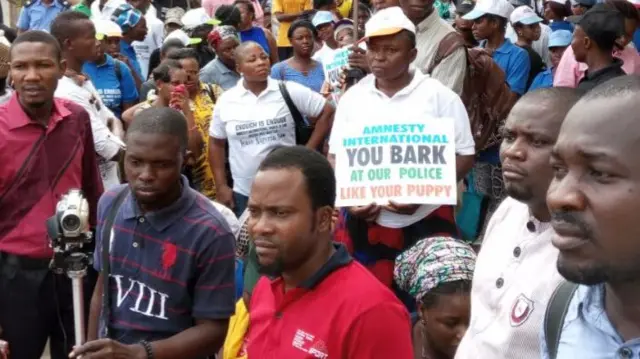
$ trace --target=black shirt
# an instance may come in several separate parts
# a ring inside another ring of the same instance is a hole
[[[545,64],[539,54],[529,46],[523,46],[517,45],[526,50],[529,56],[530,64],[530,69],[526,87],[528,89],[537,75],[545,69]]]
[[[601,69],[593,72],[587,70],[584,77],[580,81],[577,88],[583,90],[588,91],[592,89],[598,85],[618,76],[623,76],[627,74],[622,70],[623,61],[615,57],[612,64]]]

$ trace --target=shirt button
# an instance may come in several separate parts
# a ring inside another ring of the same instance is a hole
[[[139,245],[138,242],[133,242],[133,244],[132,244],[134,248],[138,248]]]
[[[144,223],[145,221],[144,217],[140,217],[139,219],[139,223]]]
[[[521,248],[519,247],[515,247],[513,251],[513,253],[514,257],[518,258],[521,254]]]
[[[496,286],[497,288],[501,288],[503,286],[504,282],[503,278],[498,278],[496,281]]]
[[[632,350],[626,347],[624,347],[619,350],[620,357],[625,359],[630,358],[632,358],[633,354]]]

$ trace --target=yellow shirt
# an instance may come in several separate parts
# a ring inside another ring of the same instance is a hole
[[[312,0],[273,0],[272,14],[280,13],[287,14],[292,14],[313,9],[313,5]],[[291,47],[291,44],[288,38],[288,31],[292,22],[281,22],[278,30],[277,47]]]
[[[195,123],[202,138],[202,142],[201,155],[196,159],[195,164],[192,169],[192,181],[195,188],[204,195],[210,199],[215,200],[216,194],[216,188],[212,169],[209,157],[209,134],[210,122],[213,114],[214,102],[211,97],[209,87],[215,99],[219,98],[223,91],[218,85],[200,83],[201,88],[200,92],[191,103]]]
[[[249,313],[244,303],[242,297],[236,304],[235,314],[230,319],[226,338],[223,347],[223,359],[234,359],[239,358],[246,359],[247,355],[243,349],[245,336],[249,325]]]
[[[349,18],[351,12],[352,4],[352,0],[344,0],[337,6],[338,11],[343,18]]]

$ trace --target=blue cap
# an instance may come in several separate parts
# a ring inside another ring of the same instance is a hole
[[[313,27],[317,27],[321,25],[329,23],[333,23],[334,19],[332,13],[328,11],[318,11],[314,16],[312,20]]]
[[[548,46],[549,48],[558,47],[567,47],[571,44],[572,38],[572,33],[567,30],[557,30],[552,32],[549,36]]]
[[[119,25],[123,33],[127,32],[137,25],[143,16],[141,12],[134,8],[128,3],[122,3],[111,15],[111,21],[112,21]]]

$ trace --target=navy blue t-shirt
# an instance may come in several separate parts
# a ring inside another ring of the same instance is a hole
[[[112,339],[128,344],[136,343],[142,340],[152,341],[166,339],[193,326],[195,319],[226,319],[233,315],[235,308],[235,239],[224,218],[213,206],[209,199],[190,188],[184,176],[182,196],[173,204],[161,210],[142,215],[131,192],[127,194],[116,216],[111,236],[110,267],[111,314],[109,320]],[[93,262],[96,270],[101,271],[102,226],[114,199],[128,185],[122,185],[103,194],[98,205],[98,225],[96,231],[96,249]],[[104,328],[104,319],[100,326]]]
[[[103,64],[99,65],[93,62],[86,62],[83,66],[83,72],[88,75],[99,94],[105,105],[119,118],[121,117],[122,107],[122,103],[128,103],[135,104],[138,100],[138,92],[136,88],[133,76],[127,65],[118,60],[117,66],[114,59],[110,55],[105,55],[106,60]],[[115,69],[118,65],[120,69],[120,81],[118,78]]]

